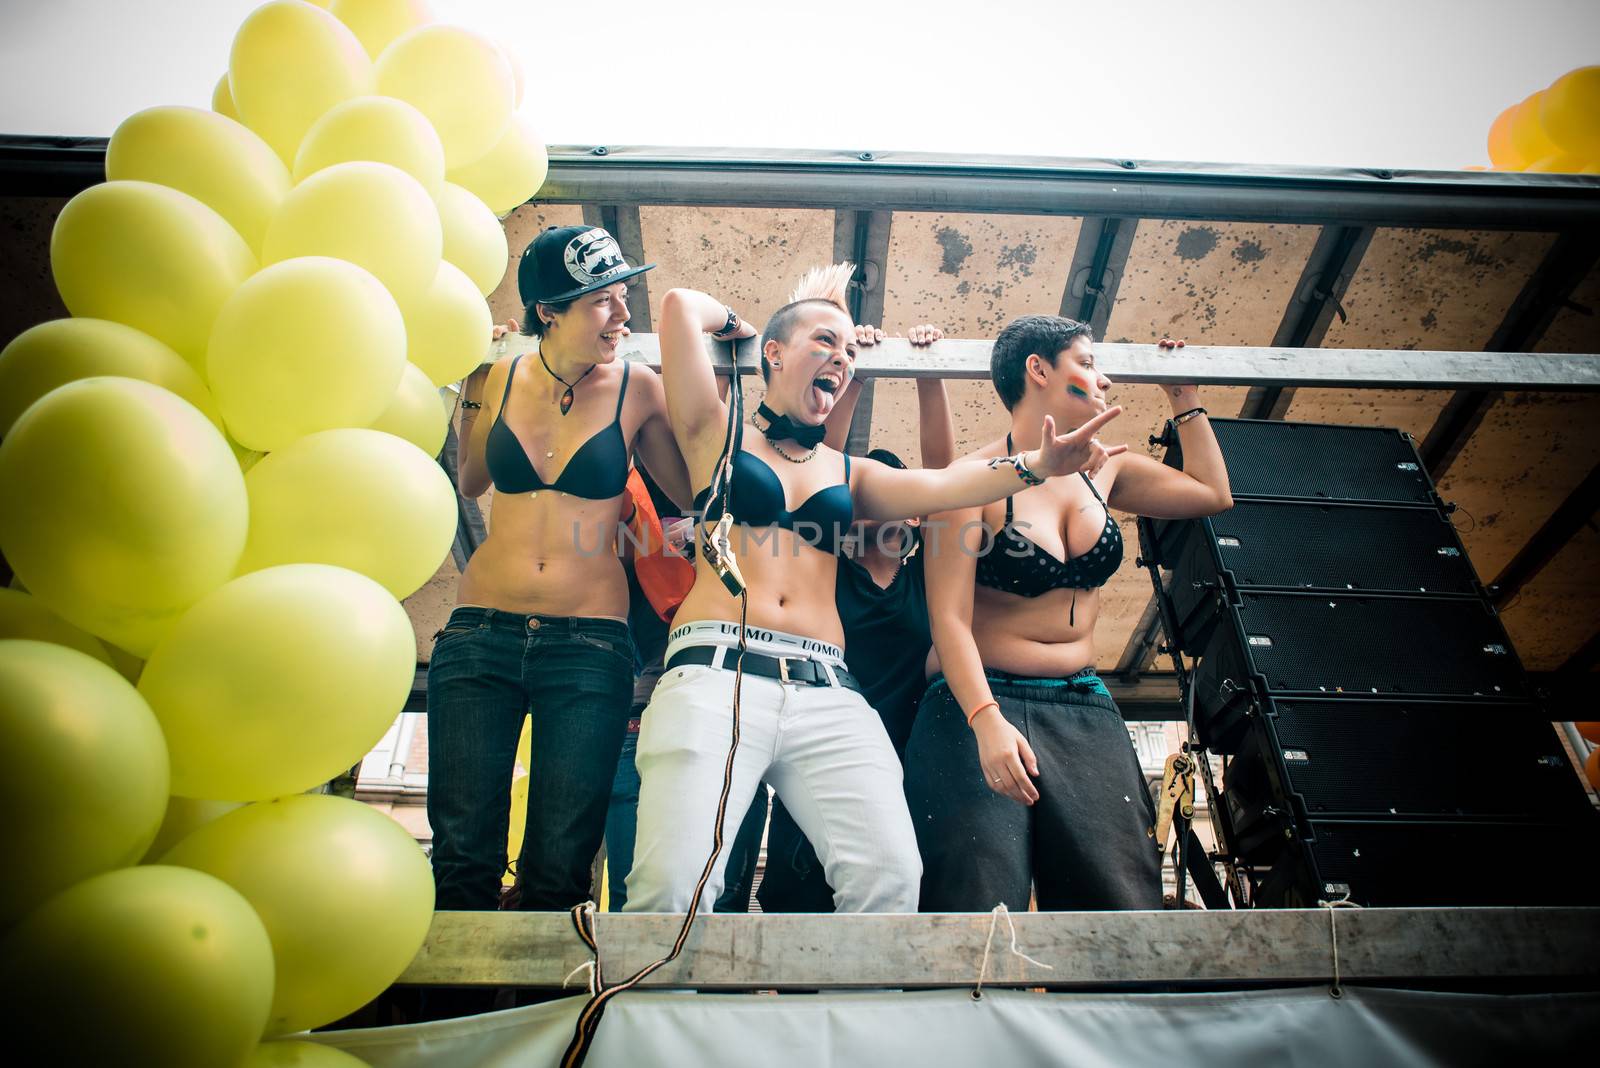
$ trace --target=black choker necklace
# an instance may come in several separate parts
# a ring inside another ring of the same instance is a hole
[[[762,434],[770,441],[793,440],[804,448],[814,448],[822,442],[826,434],[826,427],[822,425],[810,425],[794,423],[788,416],[774,413],[763,401],[758,407],[757,413],[767,422]]]
[[[546,371],[566,388],[559,401],[559,408],[561,416],[567,416],[574,402],[574,389],[587,375],[593,371],[598,364],[591,364],[575,382],[569,383],[551,369],[542,352],[538,351],[539,358]]]

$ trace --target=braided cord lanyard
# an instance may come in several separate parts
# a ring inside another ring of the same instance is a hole
[[[561,1060],[561,1068],[578,1068],[584,1063],[601,1019],[609,1002],[680,956],[696,918],[701,897],[723,849],[725,819],[741,725],[741,696],[748,606],[748,590],[740,590],[739,636],[732,707],[732,730],[716,812],[712,850],[695,885],[688,910],[670,952],[616,984],[605,984],[601,973],[593,907],[588,903],[573,907],[571,915],[577,934],[594,956],[593,993],[578,1017],[573,1036]],[[730,516],[734,431],[743,421],[743,402],[736,342],[730,342],[732,363],[727,432],[713,480],[720,479],[721,514]]]

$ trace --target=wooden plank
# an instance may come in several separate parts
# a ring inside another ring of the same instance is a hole
[[[1267,382],[1283,385],[1337,388],[1600,390],[1600,358],[1595,355],[1262,347],[1191,346],[1171,352],[1149,345],[1100,343],[1096,345],[1097,363],[1119,384],[1196,382],[1203,385],[1245,386]],[[907,340],[892,338],[860,354],[855,371],[859,377],[988,379],[991,341],[947,338],[921,350],[913,350]],[[643,333],[628,337],[624,357],[659,368],[658,335]],[[753,340],[740,344],[741,364],[752,370],[758,366]],[[507,338],[510,352],[531,351],[536,339],[516,334]],[[727,367],[726,348],[706,339],[707,350],[718,365]]]
[[[987,914],[873,915],[706,915],[697,919],[683,956],[642,982],[642,988],[753,989],[798,988],[916,988],[969,985],[976,981],[986,942],[991,943],[986,985],[1071,987],[1142,983],[1318,982],[1332,975],[1330,924],[1336,921],[1340,972],[1345,981],[1558,978],[1589,986],[1600,981],[1600,908],[1339,909],[1335,921],[1326,910],[1017,913],[1012,916],[1018,949],[1052,968],[1040,968],[1009,952],[1010,928]],[[589,958],[566,913],[439,912],[421,950],[398,981],[405,984],[558,986]],[[666,953],[683,918],[664,914],[601,914],[594,923],[604,972],[610,982],[623,978]]]

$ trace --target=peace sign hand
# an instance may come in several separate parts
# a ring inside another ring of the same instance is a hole
[[[1127,451],[1127,445],[1104,446],[1100,443],[1096,435],[1099,430],[1123,411],[1120,405],[1100,413],[1069,433],[1057,436],[1053,417],[1046,414],[1043,424],[1041,446],[1037,451],[1037,462],[1029,462],[1028,467],[1041,477],[1051,477],[1080,471],[1094,478],[1109,458]]]

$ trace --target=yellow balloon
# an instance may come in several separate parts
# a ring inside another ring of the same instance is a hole
[[[136,686],[144,664],[143,659],[113,644],[103,643],[109,654],[112,666],[128,681]]]
[[[239,1063],[257,1043],[268,1018],[274,988],[274,963],[267,929],[241,894],[211,875],[181,867],[147,866],[120,869],[87,879],[50,899],[0,942],[0,990],[6,991],[9,1042],[33,1063],[68,1065],[161,1065],[173,1068],[212,1068]]]
[[[1591,158],[1600,158],[1600,66],[1587,66],[1573,70],[1555,81],[1545,93],[1540,106],[1541,125],[1553,142],[1568,153]]]
[[[366,1068],[366,1062],[343,1050],[314,1041],[279,1040],[261,1043],[239,1068]]]
[[[107,375],[139,379],[171,391],[190,403],[222,430],[221,413],[197,371],[168,346],[146,334],[117,322],[88,318],[52,320],[26,330],[0,351],[0,438],[28,406],[58,386],[84,378]]]
[[[342,260],[316,256],[288,260],[263,269],[238,289],[218,315],[207,361],[208,378],[231,435],[249,449],[276,450],[305,435],[334,427],[370,425],[391,399],[405,364],[405,327],[399,309],[384,287],[366,270]]]
[[[199,827],[241,807],[243,802],[197,799],[173,796],[168,798],[165,814],[154,839],[145,853],[141,863],[157,863],[176,844]]]
[[[1556,154],[1559,150],[1544,130],[1540,120],[1541,104],[1546,91],[1541,91],[1532,95],[1518,105],[1511,121],[1509,133],[1513,153],[1521,162],[1521,166],[1525,169],[1534,162]]]
[[[79,192],[63,209],[52,232],[50,255],[55,284],[72,315],[113,320],[134,327],[167,344],[199,369],[213,321],[226,298],[257,269],[257,261],[244,240],[217,212],[186,193],[143,181],[112,181]]]
[[[431,22],[433,17],[426,3],[421,0],[334,0],[326,6],[356,35],[371,58],[376,59],[390,42],[408,31]]]
[[[378,92],[412,103],[430,120],[443,143],[447,167],[456,168],[473,162],[493,148],[507,129],[514,108],[515,80],[509,64],[493,40],[457,26],[431,25],[411,30],[388,45],[377,59],[374,68]]]
[[[36,598],[70,622],[137,655],[145,655],[185,610],[232,575],[245,541],[247,523],[244,478],[222,435],[197,409],[165,389],[128,378],[98,377],[65,384],[39,400],[18,419],[0,445],[0,551]]]
[[[391,164],[414,177],[434,199],[438,197],[444,183],[444,154],[439,139],[428,120],[415,108],[402,101],[382,96],[366,96],[352,99],[331,109],[313,124],[302,143],[295,160],[294,178],[297,182],[318,171],[340,163],[365,160]]]
[[[502,877],[502,886],[515,885],[515,875],[513,870],[519,861],[526,827],[527,803],[529,788],[529,775],[523,774],[513,780],[510,792],[507,849],[507,869]]]
[[[420,369],[436,387],[459,381],[484,362],[491,339],[493,324],[487,304],[470,278],[450,262],[442,261],[431,288],[422,298],[402,307],[407,335],[407,354],[409,362]]]
[[[448,428],[450,410],[426,374],[414,365],[408,363],[399,386],[385,411],[371,424],[371,428],[406,440],[430,457],[437,457],[442,449]]]
[[[226,71],[219,79],[213,90],[212,97],[212,110],[233,120],[240,121],[237,111],[232,99],[228,75]]]
[[[272,0],[253,11],[244,21],[233,41],[229,65],[229,81],[232,98],[242,121],[264,139],[285,163],[292,163],[304,134],[321,115],[340,102],[372,91],[372,64],[355,35],[332,14],[297,0]]]
[[[424,292],[431,283],[441,257],[443,237],[437,209],[421,183],[400,169],[382,162],[343,162],[316,172],[297,185],[287,197],[269,227],[261,262],[266,265],[301,256],[328,256],[346,260],[370,271],[398,301],[410,300]]]
[[[519,115],[491,151],[469,165],[446,172],[448,180],[466,189],[484,201],[495,214],[504,216],[532,198],[543,184],[548,170],[548,157],[545,147]]]
[[[270,220],[291,186],[288,170],[265,142],[237,121],[204,109],[169,106],[146,109],[128,118],[114,132],[107,147],[106,170],[108,179],[149,181],[188,193],[220,214],[258,255]]]
[[[154,838],[162,816],[168,784],[168,759],[161,731],[145,700],[113,668],[76,650],[40,641],[0,639],[0,752],[5,753],[6,773],[0,777],[0,802],[12,816],[8,830],[8,873],[0,883],[0,931],[54,894],[90,876],[136,862]]]
[[[387,816],[359,802],[329,795],[302,795],[250,805],[197,829],[168,854],[165,862],[205,871],[229,884],[247,899],[263,920],[272,942],[278,981],[267,1027],[268,1035],[302,1030],[337,1020],[367,1003],[396,979],[420,949],[433,917],[434,889],[429,862],[408,832]]]
[[[85,654],[111,667],[116,667],[108,647],[93,636],[66,621],[51,611],[30,594],[21,589],[0,589],[0,639],[26,639],[67,647]]]
[[[514,83],[514,101],[513,108],[520,108],[523,102],[525,91],[525,76],[523,67],[513,51],[507,48],[502,48],[502,52],[512,71]]]
[[[258,571],[229,582],[191,609],[148,659],[138,685],[163,727],[172,761],[172,792],[183,796],[225,800],[257,800],[307,790],[350,768],[370,750],[401,711],[413,683],[416,655],[414,633],[405,611],[382,586],[350,570],[318,564],[293,564]]]
[[[457,527],[456,493],[441,465],[404,440],[370,429],[337,429],[310,435],[268,455],[249,472],[246,483],[250,498],[251,528],[239,569],[242,574],[286,563],[321,563],[350,568],[382,584],[396,599],[404,599],[426,583],[449,553]]]
[[[446,181],[436,202],[440,214],[443,236],[443,258],[457,267],[470,278],[481,296],[487,297],[498,288],[509,268],[509,247],[503,226],[486,204],[476,196],[460,186]]]

